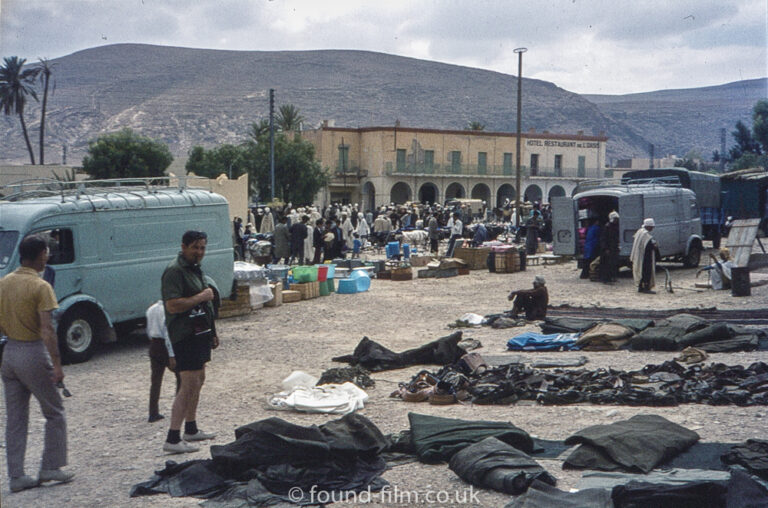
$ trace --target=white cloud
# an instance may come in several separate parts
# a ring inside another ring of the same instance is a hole
[[[324,0],[129,0],[3,0],[0,15],[0,48],[2,55],[18,55],[33,60],[40,56],[51,58],[102,44],[132,42],[218,49],[253,50],[359,49],[384,52],[517,74],[517,57],[511,51],[520,45],[530,48],[524,59],[524,76],[546,79],[574,92],[623,93],[671,87],[691,87],[766,76],[766,17],[768,10],[765,0],[650,0],[630,2],[607,0],[422,0],[418,1]]]

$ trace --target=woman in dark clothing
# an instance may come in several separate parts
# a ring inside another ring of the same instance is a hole
[[[601,282],[606,283],[616,282],[618,268],[619,246],[619,215],[616,211],[612,211],[609,215],[609,221],[602,230],[600,238],[600,255],[601,259],[599,273]]]

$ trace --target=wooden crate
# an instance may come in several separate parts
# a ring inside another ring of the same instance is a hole
[[[235,286],[234,295],[234,300],[230,298],[223,299],[219,311],[218,318],[225,318],[243,315],[247,314],[251,312],[249,284],[245,283],[239,283]]]
[[[390,280],[391,278],[391,270],[382,270],[377,273],[377,278],[379,279],[383,279]]]
[[[391,271],[391,280],[396,281],[401,281],[412,280],[413,274],[411,267],[403,267],[401,268],[396,268]]]
[[[271,300],[263,304],[266,307],[276,307],[282,305],[283,302],[282,299],[283,284],[279,282],[275,284],[270,284],[270,288],[272,292],[273,296],[272,300]]]
[[[511,249],[504,252],[494,252],[494,264],[496,273],[511,273],[520,271],[520,259],[518,251],[515,249]]]
[[[282,299],[283,303],[291,303],[300,301],[302,299],[300,291],[294,290],[282,290]]]
[[[431,256],[424,255],[422,256],[411,256],[410,260],[412,267],[421,267],[425,266],[430,262],[432,258]]]
[[[300,295],[301,300],[305,300],[313,298],[312,282],[308,283],[296,283],[290,285],[290,290],[297,291]]]
[[[458,275],[469,275],[470,271],[470,269],[468,268],[458,268]]]
[[[310,287],[310,298],[316,298],[320,296],[319,281],[314,281],[309,283]]]
[[[457,247],[454,251],[454,257],[462,259],[466,262],[470,270],[476,270],[487,269],[487,259],[491,249],[487,247],[467,248],[469,247]]]

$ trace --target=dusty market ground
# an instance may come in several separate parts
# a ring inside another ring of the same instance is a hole
[[[337,295],[261,310],[243,317],[219,321],[222,347],[214,352],[203,391],[198,421],[203,429],[217,432],[216,445],[232,441],[235,427],[274,415],[298,424],[322,424],[329,416],[272,411],[265,407],[266,394],[280,390],[280,381],[296,369],[316,375],[335,365],[330,357],[350,353],[364,334],[396,351],[420,345],[450,332],[446,325],[467,311],[485,314],[507,309],[506,293],[513,288],[528,288],[537,273],[546,278],[552,304],[659,309],[717,306],[722,309],[768,308],[768,286],[753,288],[751,297],[733,298],[729,292],[693,291],[695,270],[669,265],[676,289],[675,294],[637,295],[626,273],[617,284],[610,286],[579,280],[575,262],[561,265],[534,267],[516,274],[494,274],[483,271],[449,279],[423,279],[406,282],[374,281],[369,292],[357,295]],[[103,347],[89,363],[65,367],[66,383],[75,396],[65,401],[68,421],[70,468],[79,475],[72,484],[41,487],[12,495],[8,490],[4,450],[2,457],[2,507],[101,506],[105,507],[196,506],[197,499],[162,496],[128,498],[131,485],[145,480],[168,459],[161,451],[168,420],[150,424],[146,422],[149,384],[149,364],[144,340],[134,339]],[[415,367],[375,374],[376,387],[369,390],[371,400],[362,413],[387,433],[406,429],[408,411],[460,418],[509,421],[539,437],[559,440],[588,425],[618,421],[639,413],[656,413],[698,432],[704,441],[736,442],[765,435],[768,407],[684,405],[671,408],[639,408],[583,405],[550,407],[532,405],[492,406],[410,404],[387,397],[400,381],[406,381],[421,368]],[[430,466],[415,463],[394,468],[383,475],[399,492],[416,491],[424,498],[429,491],[461,492],[468,487],[444,465]],[[620,352],[587,353],[590,368],[605,367],[632,369],[673,358],[673,353]],[[480,340],[485,354],[503,354],[507,338],[522,330],[539,330],[533,326],[514,330],[470,329],[464,334]],[[33,400],[26,472],[35,474],[41,454],[43,419]],[[768,352],[713,354],[710,361],[747,365],[755,361],[768,361]],[[574,486],[581,474],[561,471],[559,461],[541,461],[564,489]],[[502,506],[510,496],[482,490],[477,497],[484,506]],[[169,417],[174,385],[167,374],[161,401],[161,410]],[[199,452],[170,458],[182,460],[210,457],[207,444]],[[390,496],[391,503],[370,503],[377,506],[415,505]],[[563,357],[585,353],[556,353]],[[4,434],[5,418],[0,423]]]

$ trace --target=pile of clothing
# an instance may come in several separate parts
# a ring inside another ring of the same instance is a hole
[[[559,405],[584,402],[638,406],[673,406],[686,403],[704,403],[712,405],[737,405],[741,406],[768,405],[768,363],[756,362],[747,367],[713,363],[708,366],[696,365],[686,367],[673,360],[657,365],[647,365],[640,370],[632,371],[599,368],[595,370],[581,369],[562,369],[542,370],[515,363],[482,369],[472,372],[461,362],[447,366],[434,373],[426,373],[437,383],[450,384],[456,393],[467,393],[466,399],[476,404],[510,404],[522,400],[533,400],[545,405]],[[403,386],[410,386],[426,375],[424,370]]]
[[[744,326],[711,321],[689,314],[681,313],[662,319],[618,319],[614,320],[568,317],[546,318],[541,325],[542,334],[528,333],[510,340],[508,345],[511,350],[589,350],[594,351],[624,349],[639,350],[680,351],[688,347],[695,347],[708,352],[750,351],[768,345],[766,340],[768,336],[764,330],[757,330]],[[560,334],[571,334],[572,340],[553,339]],[[500,315],[486,316],[486,323],[500,319]]]

